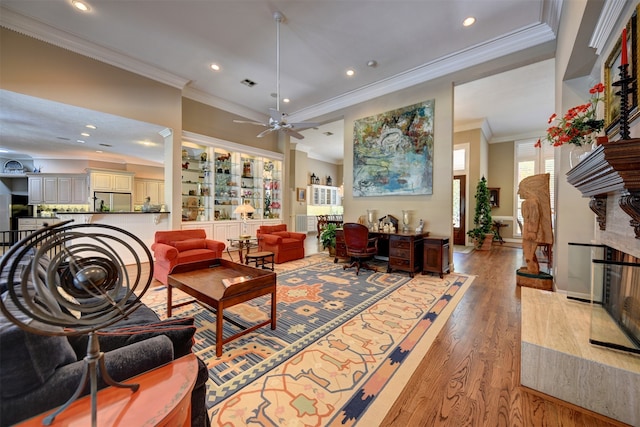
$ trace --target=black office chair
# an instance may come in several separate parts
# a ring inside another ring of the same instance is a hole
[[[352,263],[344,266],[343,269],[355,267],[357,276],[361,268],[376,271],[378,270],[374,267],[370,266],[365,261],[373,258],[377,253],[377,238],[369,238],[369,233],[368,229],[365,225],[354,223],[344,223],[343,230],[347,256],[351,257]]]

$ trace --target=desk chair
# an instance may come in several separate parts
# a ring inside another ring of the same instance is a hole
[[[374,257],[377,253],[377,238],[369,238],[369,233],[368,229],[365,225],[354,223],[344,223],[343,230],[347,256],[351,257],[352,263],[344,266],[343,269],[356,267],[356,276],[361,268],[376,271],[375,267],[369,266],[365,261]]]

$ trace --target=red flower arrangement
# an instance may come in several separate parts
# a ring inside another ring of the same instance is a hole
[[[604,128],[604,120],[598,120],[596,117],[597,113],[596,109],[598,102],[602,100],[601,93],[604,92],[604,84],[599,83],[589,90],[592,96],[589,102],[569,109],[560,120],[554,112],[547,122],[550,124],[556,121],[556,125],[552,126],[547,129],[547,135],[544,139],[548,141],[555,147],[561,146],[568,143],[578,146],[585,144],[590,144],[592,138],[592,134],[599,132]],[[536,147],[541,147],[541,138],[535,144]]]

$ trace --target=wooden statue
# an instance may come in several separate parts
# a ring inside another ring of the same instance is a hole
[[[546,275],[542,278],[534,277],[541,275],[536,252],[538,245],[553,245],[553,234],[551,222],[551,213],[549,183],[550,173],[527,177],[520,182],[518,193],[523,200],[521,208],[524,221],[523,226],[523,250],[526,266],[517,271],[524,277],[523,282],[542,280],[544,283],[533,287],[546,288],[552,286],[550,276]]]

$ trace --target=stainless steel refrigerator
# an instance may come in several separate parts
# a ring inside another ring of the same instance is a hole
[[[101,212],[99,211],[120,212],[132,212],[132,197],[131,193],[96,192],[94,192],[94,211]]]

